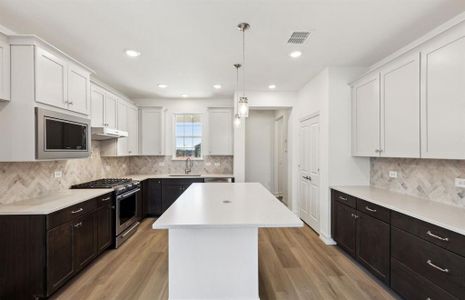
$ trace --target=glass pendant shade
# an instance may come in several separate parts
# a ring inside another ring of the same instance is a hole
[[[235,127],[237,128],[240,127],[241,123],[241,120],[239,114],[235,114],[234,121],[234,123],[233,121]]]
[[[238,105],[238,113],[241,118],[247,118],[249,115],[249,110],[248,101],[247,97],[240,97],[240,99]]]

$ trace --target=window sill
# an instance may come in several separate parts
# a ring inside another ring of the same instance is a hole
[[[186,161],[187,158],[176,158],[172,157],[171,160],[174,161]],[[202,161],[205,159],[201,158],[191,158],[192,161]]]

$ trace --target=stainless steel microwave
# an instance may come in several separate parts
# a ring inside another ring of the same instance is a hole
[[[89,119],[83,118],[48,110],[40,108],[36,108],[36,159],[57,159],[80,158],[88,157],[90,154],[91,128]]]

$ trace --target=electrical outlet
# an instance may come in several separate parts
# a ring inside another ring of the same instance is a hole
[[[221,164],[219,162],[215,162],[214,165],[215,167],[219,167]]]
[[[55,171],[54,174],[54,178],[61,178],[62,176],[62,171]]]
[[[166,165],[165,164],[164,162],[160,162],[159,161],[158,166],[162,167]]]
[[[206,161],[205,166],[211,166],[211,162],[207,162]]]
[[[463,178],[456,178],[455,181],[455,185],[456,187],[465,188],[465,179]]]
[[[397,178],[397,172],[395,171],[389,171],[389,177],[392,178]]]

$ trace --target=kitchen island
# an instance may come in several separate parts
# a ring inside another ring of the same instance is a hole
[[[258,228],[265,227],[303,227],[302,221],[259,183],[202,183],[191,185],[177,200],[153,225],[153,229],[169,229],[169,299],[259,299],[258,279]]]

